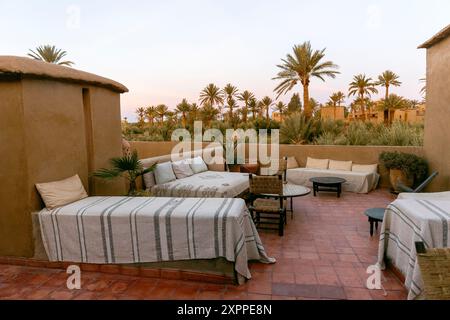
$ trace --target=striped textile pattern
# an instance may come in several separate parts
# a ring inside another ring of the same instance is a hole
[[[413,299],[420,295],[423,289],[423,284],[417,259],[415,246],[415,242],[423,242],[427,248],[442,248],[450,246],[449,236],[450,216],[450,200],[434,199],[401,199],[397,200],[388,206],[382,227],[380,237],[378,260],[378,264],[384,267],[384,263],[387,258],[405,277],[405,285],[409,292],[408,299]]]
[[[248,266],[248,260],[254,260],[273,264],[276,259],[268,258],[243,199],[219,198],[142,198],[120,197],[91,197],[53,210],[43,210],[38,214],[44,246],[50,261],[61,261],[79,263],[112,264],[124,264],[187,260],[224,258],[234,263],[236,272],[245,279],[250,279],[251,275]]]

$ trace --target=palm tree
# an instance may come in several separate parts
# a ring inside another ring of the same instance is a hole
[[[254,97],[249,100],[248,107],[252,114],[252,120],[255,120],[258,113],[258,103],[256,99]]]
[[[232,121],[233,117],[233,110],[238,107],[234,98],[229,98],[231,99],[227,99],[227,106],[229,110],[229,116],[228,114],[229,120],[230,121]]]
[[[238,94],[238,88],[230,84],[227,84],[223,90],[223,92],[225,96],[226,100],[230,100],[236,98]]]
[[[138,122],[141,127],[145,122],[146,113],[146,109],[142,107],[138,107],[140,108],[137,108],[136,113],[138,117]]]
[[[304,114],[307,119],[311,118],[312,114],[312,111],[309,104],[310,100],[309,93],[309,87],[311,78],[318,78],[325,82],[325,77],[335,78],[339,72],[335,70],[339,67],[331,61],[322,61],[325,56],[325,49],[321,50],[313,50],[311,46],[310,42],[306,42],[301,45],[294,46],[293,51],[294,55],[288,54],[286,59],[282,59],[283,64],[276,66],[281,69],[281,70],[273,80],[281,80],[281,83],[273,90],[278,94],[277,99],[283,94],[285,94],[290,91],[293,87],[299,83],[303,86],[304,106]]]
[[[28,55],[32,58],[36,60],[44,61],[49,63],[67,66],[71,66],[75,63],[71,61],[61,61],[67,54],[67,52],[61,49],[57,49],[55,46],[45,45],[39,47],[35,49],[36,51],[30,49]]]
[[[354,76],[353,81],[349,85],[349,96],[353,96],[357,95],[359,98],[359,102],[361,103],[360,108],[361,113],[362,111],[363,117],[364,121],[366,117],[365,110],[365,100],[366,96],[370,97],[372,93],[373,94],[379,93],[376,87],[376,82],[375,84],[369,76],[369,78],[362,74]]]
[[[219,110],[213,107],[209,102],[205,102],[203,105],[203,106],[200,111],[201,117],[202,119],[205,123],[208,128],[210,124],[210,123],[215,120],[216,120],[219,113]]]
[[[424,96],[426,95],[427,91],[427,80],[426,78],[422,78],[421,80],[420,78],[420,82],[424,83],[424,86],[421,88],[420,93]]]
[[[280,116],[280,120],[282,123],[283,119],[283,115],[285,114],[287,107],[285,103],[281,101],[279,101],[275,106],[274,111],[278,112]]]
[[[416,100],[407,100],[408,104],[408,107],[411,109],[415,109],[420,105],[420,101]]]
[[[391,86],[399,87],[399,86],[403,83],[398,80],[399,76],[393,72],[389,70],[388,70],[384,72],[378,77],[378,82],[375,84],[385,87],[385,100],[387,100],[390,94],[389,90]],[[390,114],[389,110],[385,110],[384,116],[385,122],[390,123]]]
[[[250,101],[253,99],[255,99],[254,94],[247,90],[244,91],[244,92],[237,96],[238,100],[243,102],[244,103],[244,107],[243,105],[241,112],[243,116],[243,122],[247,122],[247,116],[249,108]]]
[[[187,116],[191,109],[191,105],[188,103],[187,99],[183,99],[181,103],[177,105],[176,110],[178,112],[181,114],[182,124],[183,127],[185,128],[187,124]]]
[[[154,124],[154,119],[156,118],[157,114],[157,113],[154,106],[150,106],[145,109],[145,116],[148,120],[151,125],[153,126]]]
[[[156,107],[156,111],[158,115],[160,118],[160,124],[162,125],[164,123],[164,119],[166,116],[168,112],[168,107],[166,105],[162,104]]]
[[[273,105],[273,101],[270,97],[266,96],[261,101],[261,105],[266,114],[266,119],[269,123],[270,118],[269,115],[269,111],[272,105]]]
[[[189,123],[192,123],[198,119],[200,113],[200,109],[198,105],[196,103],[192,103],[190,107],[190,110],[188,116],[189,119]]]
[[[330,104],[333,108],[334,116],[334,120],[336,120],[336,108],[341,106],[345,99],[345,95],[343,92],[339,91],[339,92],[334,93],[330,96],[330,100],[331,104]]]
[[[400,109],[404,108],[408,106],[408,104],[407,100],[402,97],[395,94],[390,94],[387,99],[383,99],[382,102],[381,106],[385,112],[387,111],[389,115],[389,124],[392,123],[391,116],[392,109],[393,110]]]
[[[218,105],[223,104],[224,99],[221,91],[220,88],[213,84],[209,84],[200,94],[200,102],[203,106],[204,105],[208,102],[212,108],[213,106],[217,104]]]

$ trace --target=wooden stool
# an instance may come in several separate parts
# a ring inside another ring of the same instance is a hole
[[[373,236],[374,230],[374,223],[375,225],[376,230],[378,230],[378,224],[379,222],[383,222],[386,209],[384,208],[372,208],[365,211],[365,215],[369,218],[370,228],[370,235]]]

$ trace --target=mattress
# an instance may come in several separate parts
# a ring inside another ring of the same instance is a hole
[[[264,263],[274,263],[275,259],[268,257],[244,201],[240,199],[194,198],[142,198],[120,197],[91,197],[53,210],[44,209],[39,214],[39,221],[44,247],[49,260],[53,262],[61,261],[79,263],[112,264],[128,264],[223,258],[234,263],[239,280],[251,279],[247,261],[254,260]]]
[[[197,198],[201,197],[206,198],[233,198],[238,196],[248,190],[249,186],[249,174],[225,172],[218,172],[209,171],[197,174],[190,177],[181,179],[168,183],[154,186],[151,190],[152,195],[159,197],[170,197]]]

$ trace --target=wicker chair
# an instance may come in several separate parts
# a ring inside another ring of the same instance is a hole
[[[262,165],[262,164],[258,162],[259,164],[259,175],[268,176],[276,176],[280,175],[283,177],[283,181],[286,182],[287,178],[287,165],[288,159],[289,158],[285,157],[283,158],[278,160],[278,166],[279,166],[277,171],[270,171],[270,165]]]
[[[286,218],[286,210],[285,201],[282,196],[283,192],[283,183],[282,176],[256,176],[250,175],[250,191],[249,196],[250,204],[249,209],[257,228],[268,230],[278,230],[280,236],[284,236],[284,227],[287,221]]]
[[[423,242],[416,242],[416,248],[418,260],[424,285],[424,291],[422,297],[428,300],[450,300],[450,248],[425,249]]]

